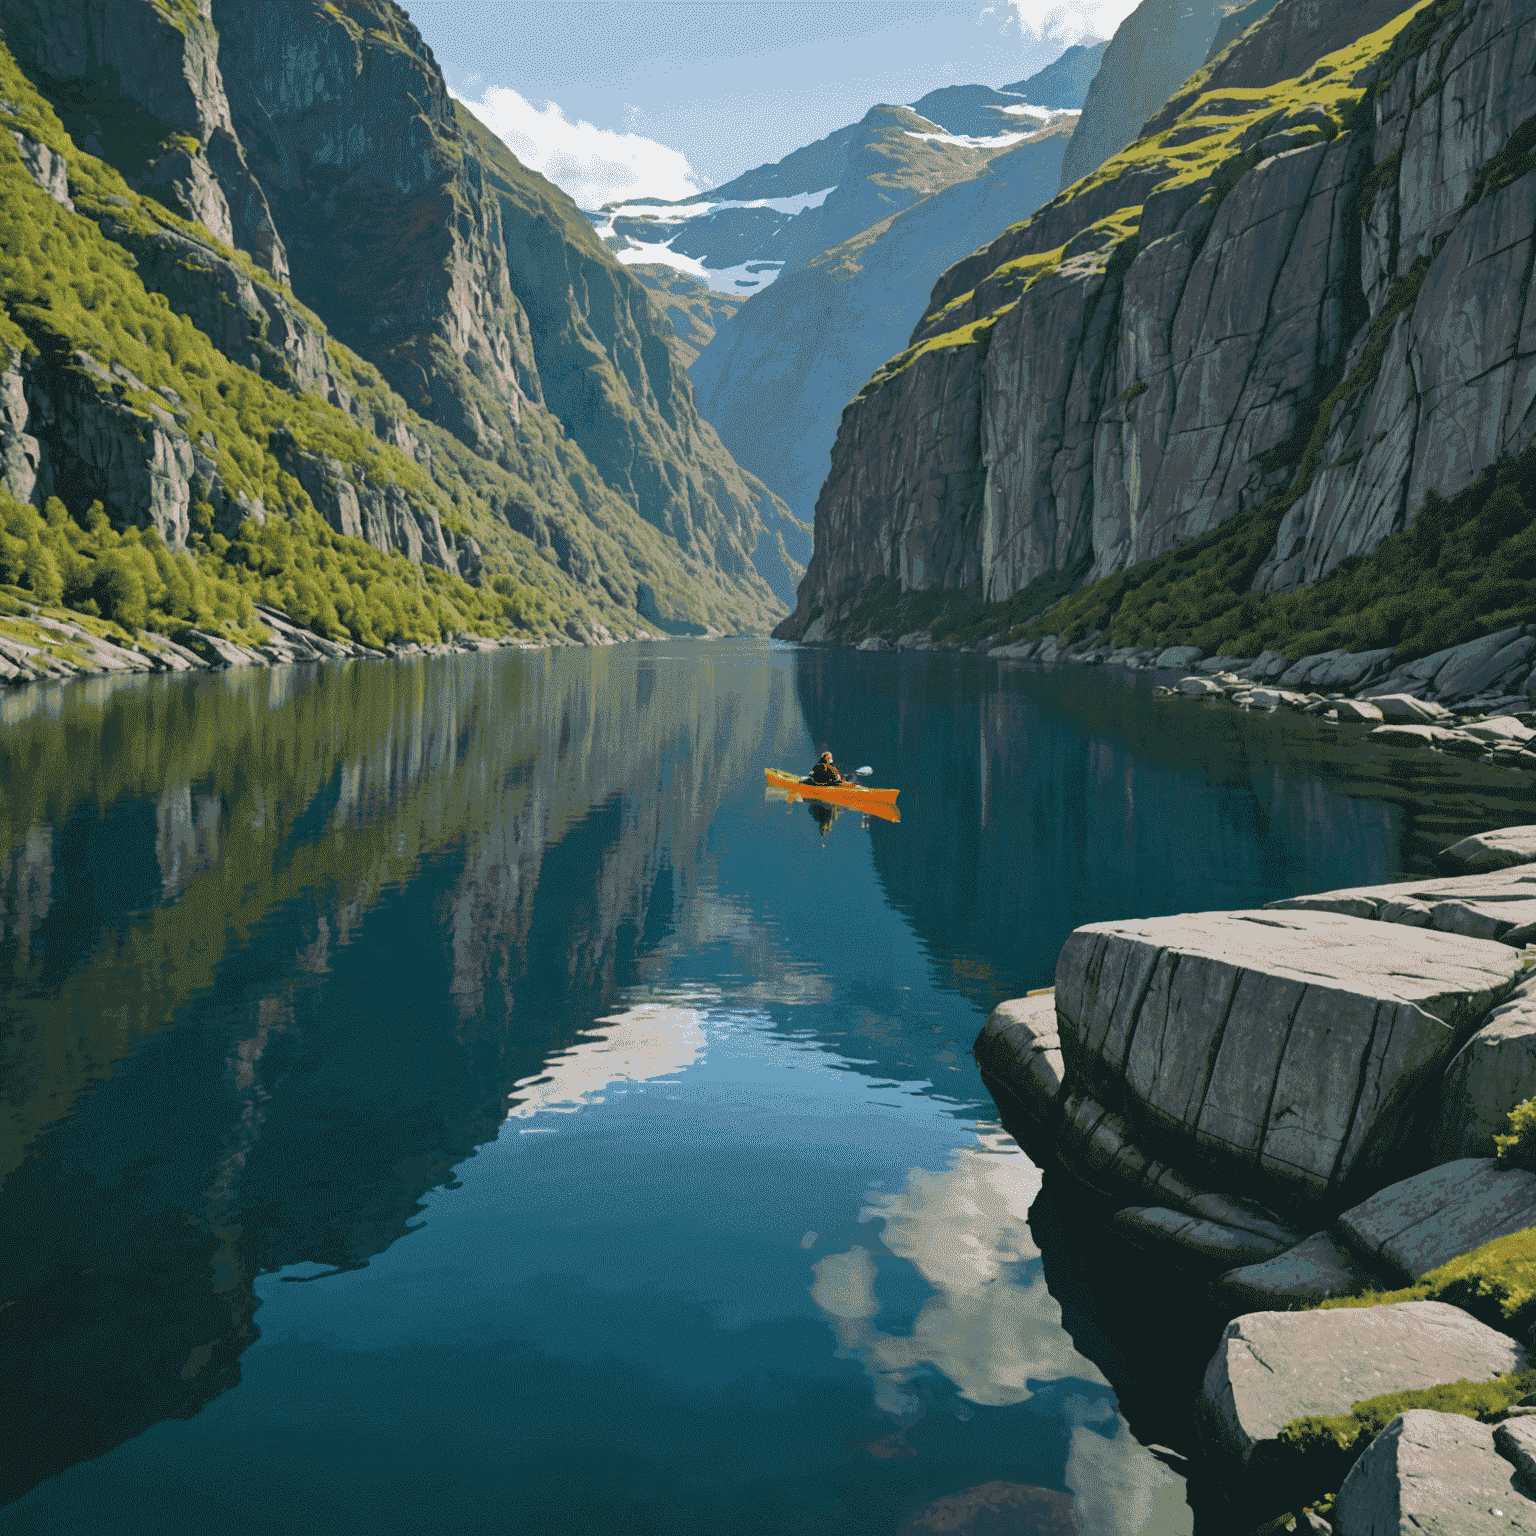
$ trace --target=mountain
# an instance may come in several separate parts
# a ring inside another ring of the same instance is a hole
[[[1144,0],[1119,27],[1107,45],[1082,105],[1082,116],[1064,160],[1060,187],[1065,189],[1139,137],[1143,125],[1191,74],[1207,61],[1211,45],[1229,15],[1240,8],[1231,0]],[[1250,22],[1269,9],[1275,0],[1254,0],[1242,8]],[[1349,16],[1356,8],[1349,3],[1338,8]]]
[[[985,162],[977,174],[932,194],[780,276],[721,325],[690,371],[700,409],[713,422],[738,462],[763,478],[801,517],[811,517],[844,408],[876,367],[903,344],[914,314],[945,267],[973,251],[1001,226],[1052,196],[1074,117],[1068,113]]]
[[[977,84],[941,87],[911,104],[912,111],[953,135],[987,137],[1001,134],[1033,131],[1044,124],[1045,116],[1026,98]]]
[[[665,317],[672,329],[671,345],[674,354],[685,369],[689,369],[712,339],[719,325],[736,313],[744,299],[740,296],[719,292],[691,273],[660,263],[632,265],[627,269],[645,284],[651,303]]]
[[[678,319],[690,339],[709,333],[689,369],[699,406],[735,459],[786,501],[792,514],[809,522],[842,409],[875,367],[901,343],[927,293],[945,267],[1053,194],[1074,114],[1036,109],[984,86],[946,87],[922,99],[929,111],[881,104],[851,125],[768,166],[758,167],[693,203],[622,205],[603,211],[597,231],[653,287],[653,297],[682,309]],[[691,266],[691,273],[667,269],[649,257]],[[810,558],[809,538],[798,557]]]
[[[1513,0],[1371,1],[1348,10],[1282,0],[1154,115],[1142,138],[940,278],[906,349],[880,369],[844,414],[815,516],[815,552],[785,637],[857,636],[907,593],[941,593],[995,608],[998,628],[1029,617],[1088,578],[1100,581],[1098,627],[1158,637],[1199,615],[1207,642],[1236,655],[1255,642],[1266,598],[1344,571],[1403,541],[1432,563],[1458,511],[1437,499],[1477,486],[1477,540],[1489,561],[1512,539],[1509,569],[1486,592],[1486,616],[1528,600],[1531,511],[1518,458],[1536,437],[1536,371],[1525,299],[1536,223],[1536,78],[1520,63],[1522,7]],[[1179,602],[1148,606],[1136,593],[1152,572],[1177,573],[1183,560],[1190,581]],[[1395,645],[1415,621],[1416,599],[1405,588],[1374,645]]]
[[[1105,41],[1072,45],[1049,65],[1031,77],[1000,87],[1000,91],[1037,105],[1058,110],[1080,110],[1084,106],[1091,83],[1100,67],[1109,42]]]
[[[0,513],[17,551],[0,542],[0,581],[125,623],[252,631],[251,599],[274,603],[313,628],[373,644],[464,629],[597,638],[665,629],[694,631],[762,628],[782,608],[800,568],[784,544],[804,537],[779,501],[737,467],[698,414],[666,323],[564,195],[521,165],[449,97],[430,50],[392,0],[254,6],[205,0],[1,0],[0,193],[7,205],[0,254]]]
[[[743,297],[766,288],[779,276],[952,183],[976,176],[1004,145],[976,146],[904,106],[876,105],[862,119],[772,164],[755,168],[711,191],[706,200],[618,205],[605,209],[597,225],[598,234],[626,264],[663,261],[671,265],[696,266],[712,286]],[[1019,134],[1043,127],[1043,117],[1030,117],[1012,132]]]

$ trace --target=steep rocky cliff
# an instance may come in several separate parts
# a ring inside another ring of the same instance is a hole
[[[1140,140],[940,279],[907,350],[886,365],[845,413],[816,516],[816,550],[786,634],[834,633],[872,584],[959,589],[1001,601],[1046,575],[1068,583],[1127,569],[1243,515],[1253,520],[1260,551],[1247,575],[1261,592],[1312,580],[1412,522],[1431,486],[1450,494],[1532,440],[1535,381],[1525,303],[1532,256],[1536,27],[1513,0],[1437,0],[1402,10],[1391,0],[1325,11],[1302,0],[1283,0],[1154,116]]]
[[[437,587],[399,568],[430,630],[509,621],[514,608],[539,627],[581,635],[762,627],[785,602],[800,571],[781,540],[800,531],[766,489],[742,474],[702,422],[643,291],[589,237],[573,251],[574,209],[456,110],[418,33],[389,0],[250,6],[155,0],[3,0],[0,28],[24,75],[7,72],[0,174],[13,218],[3,299],[8,315],[0,447],[8,493],[37,506],[57,494],[80,520],[96,500],[116,527],[145,526],[225,579],[226,549],[278,517],[309,550],[318,528],[443,572]],[[46,296],[64,263],[66,304]],[[340,614],[345,585],[332,580],[327,601]]]

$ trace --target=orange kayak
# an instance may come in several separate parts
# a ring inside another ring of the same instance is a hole
[[[893,789],[867,788],[857,785],[818,786],[801,782],[799,776],[770,768],[764,771],[769,787],[784,792],[788,799],[811,798],[847,807],[891,821],[899,821],[899,812],[894,804],[900,791]]]

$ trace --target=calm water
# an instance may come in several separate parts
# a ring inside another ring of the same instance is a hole
[[[0,702],[0,1533],[349,1532],[792,1533],[1180,1533],[1192,1528],[1182,1480],[1133,1434],[1107,1378],[1077,1346],[1044,1279],[1052,1223],[1039,1172],[1000,1129],[967,1049],[992,1003],[1049,982],[1062,939],[1081,921],[1242,904],[1412,868],[1453,832],[1532,817],[1491,769],[1361,749],[1330,728],[1152,701],[1145,676],[1006,668],[975,658],[814,653],[737,640],[70,685]],[[804,767],[823,744],[901,790],[901,824],[814,817],[765,797],[764,766]]]

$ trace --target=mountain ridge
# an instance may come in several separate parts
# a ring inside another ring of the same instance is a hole
[[[66,262],[69,303],[39,305],[41,272],[17,245],[4,292],[8,351],[0,441],[14,539],[64,537],[40,512],[50,494],[67,501],[76,598],[103,605],[79,584],[111,551],[85,527],[90,502],[102,503],[112,547],[151,536],[214,581],[282,606],[302,556],[330,604],[299,618],[364,638],[342,615],[353,608],[336,564],[382,556],[393,576],[374,573],[416,616],[379,618],[396,638],[440,638],[448,629],[534,626],[530,632],[593,639],[677,627],[696,632],[766,627],[800,569],[774,536],[797,528],[766,488],[742,475],[695,413],[690,387],[642,290],[572,218],[547,215],[563,196],[547,183],[534,199],[557,241],[627,316],[605,349],[574,314],[536,334],[510,276],[501,193],[487,186],[490,145],[472,146],[432,59],[405,13],[385,0],[250,8],[196,1],[4,0],[0,30],[31,76],[10,75],[2,178],[15,207],[34,208],[54,259]],[[545,399],[544,371],[556,382],[586,376],[588,411],[571,432]],[[268,525],[288,525],[287,554],[265,575],[237,555]],[[215,396],[197,405],[211,376],[252,405],[220,426]],[[123,316],[163,309],[178,325],[144,324],[132,345],[97,292]],[[303,52],[313,65],[296,95],[284,75],[284,61]],[[506,155],[501,180],[542,182]],[[70,127],[119,162],[108,167],[72,136]],[[20,557],[5,578],[29,586]],[[779,580],[777,599],[755,560]]]
[[[1316,580],[1412,524],[1431,487],[1450,495],[1521,451],[1534,431],[1532,358],[1520,342],[1536,168],[1527,143],[1536,87],[1516,65],[1519,32],[1509,0],[1440,0],[1399,9],[1388,23],[1320,57],[1337,16],[1283,0],[1148,124],[1149,133],[939,280],[908,348],[880,370],[845,414],[816,514],[816,550],[784,637],[812,639],[865,633],[859,611],[893,592],[953,592],[957,601],[1010,606],[1005,628],[1093,576],[1131,591],[1140,565],[1232,523],[1245,574],[1230,598],[1220,642],[1235,655],[1246,638],[1242,588],[1276,592]],[[1440,116],[1452,92],[1477,112]],[[1306,73],[1274,78],[1279,58]]]

